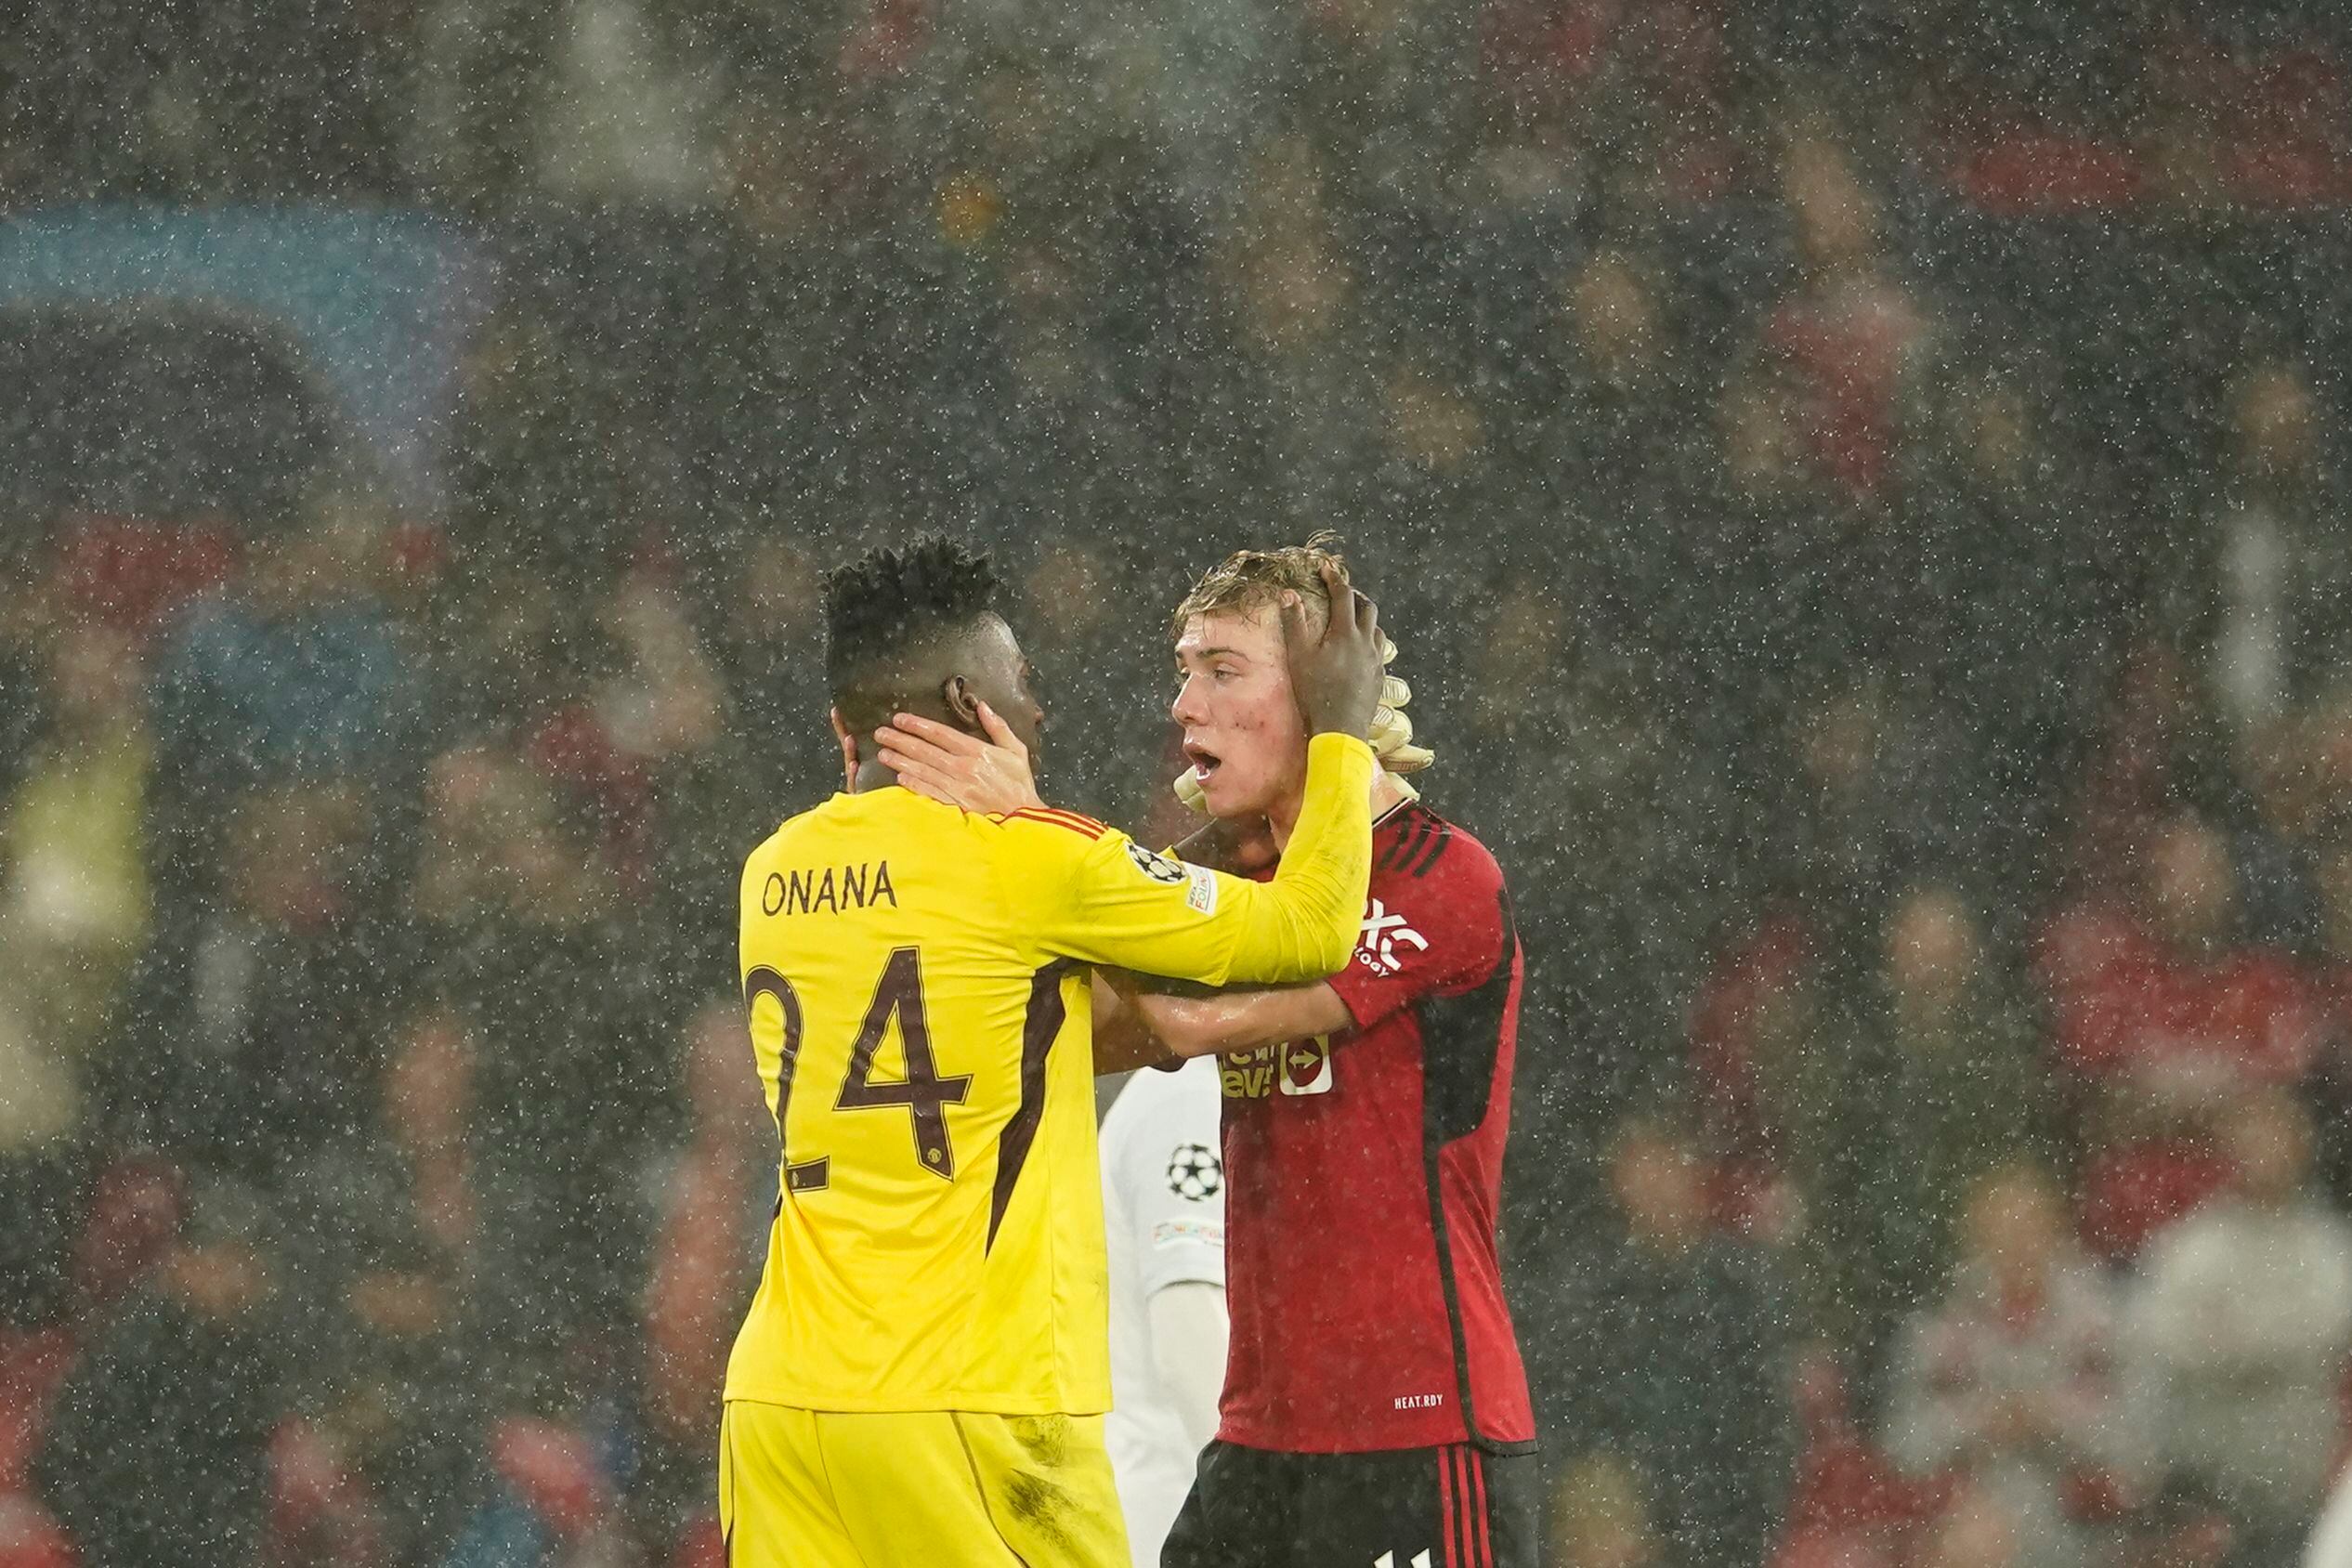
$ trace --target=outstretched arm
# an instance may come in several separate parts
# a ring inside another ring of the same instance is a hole
[[[1296,984],[1334,974],[1348,963],[1359,932],[1371,859],[1369,797],[1373,759],[1365,742],[1339,733],[1321,733],[1310,741],[1304,805],[1284,858],[1270,882],[1259,883],[1171,860],[1086,818],[1050,812],[1020,812],[994,820],[1000,831],[982,836],[1001,892],[1027,947],[1039,955],[1218,986]]]
[[[1141,993],[1127,999],[1129,1011],[1171,1055],[1179,1058],[1248,1052],[1264,1046],[1348,1031],[1355,1026],[1353,1017],[1328,982],[1302,986],[1222,992],[1202,998]]]
[[[909,791],[966,810],[1000,814],[1041,806],[1026,747],[987,702],[980,702],[977,712],[988,738],[985,739],[933,719],[900,712],[875,737],[880,755]],[[1262,816],[1237,821],[1210,820],[1169,851],[1184,862],[1236,875],[1250,876],[1274,865],[1280,856]]]

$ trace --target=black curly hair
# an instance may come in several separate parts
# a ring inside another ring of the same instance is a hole
[[[931,634],[957,630],[995,608],[998,581],[988,556],[945,536],[928,535],[901,547],[880,546],[828,573],[825,584],[828,681],[835,702],[846,712],[867,705],[877,674]]]

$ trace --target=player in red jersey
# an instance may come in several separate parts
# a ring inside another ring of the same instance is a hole
[[[1502,1291],[1496,1234],[1522,962],[1503,880],[1483,844],[1422,804],[1393,770],[1376,777],[1374,866],[1358,947],[1347,971],[1315,986],[1190,998],[1138,993],[1126,1010],[1171,1056],[1221,1055],[1231,1341],[1219,1431],[1163,1552],[1164,1568],[1284,1568],[1361,1563],[1369,1568],[1508,1568],[1537,1561],[1534,1428],[1524,1373]],[[1179,612],[1177,655],[1183,684],[1172,708],[1194,767],[1179,789],[1217,820],[1179,852],[1243,869],[1271,862],[1300,804],[1306,747],[1282,660],[1277,607],[1291,594],[1323,613],[1323,547],[1238,554],[1202,579]],[[943,751],[923,735],[884,736],[912,788],[969,789],[975,775],[1017,773],[1017,760]],[[1395,767],[1426,762],[1394,712],[1397,689],[1374,742]]]

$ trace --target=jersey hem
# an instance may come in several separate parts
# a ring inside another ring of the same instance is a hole
[[[1465,1434],[1458,1426],[1447,1434],[1413,1434],[1396,1441],[1357,1442],[1281,1442],[1221,1424],[1214,1440],[1231,1445],[1268,1453],[1304,1455],[1341,1455],[1365,1453],[1389,1453],[1466,1444],[1497,1455],[1516,1455],[1537,1452],[1538,1441],[1533,1436],[1522,1439],[1502,1439],[1481,1434]]]
[[[1112,1402],[1107,1395],[1098,1400],[1010,1399],[1000,1395],[986,1395],[952,1391],[910,1399],[862,1399],[824,1392],[762,1388],[754,1391],[739,1391],[730,1385],[722,1396],[725,1404],[760,1404],[817,1413],[897,1415],[951,1412],[1007,1416],[1093,1416],[1108,1414]]]

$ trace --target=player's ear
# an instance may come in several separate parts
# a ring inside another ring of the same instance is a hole
[[[841,750],[843,763],[843,792],[854,793],[856,790],[855,782],[859,762],[856,737],[846,726],[837,706],[829,710],[830,722]]]
[[[948,677],[942,685],[942,699],[948,714],[959,726],[975,734],[986,734],[979,714],[980,699],[964,675],[957,674]]]

